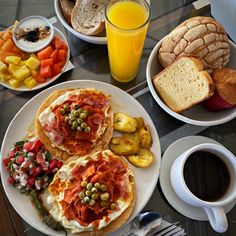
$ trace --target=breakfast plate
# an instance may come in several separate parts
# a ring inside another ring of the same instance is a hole
[[[54,6],[56,14],[59,20],[66,29],[74,35],[79,38],[87,42],[100,45],[104,45],[108,43],[107,42],[106,36],[91,36],[80,33],[74,30],[67,22],[63,14],[60,4],[60,0],[54,0]],[[148,0],[147,1],[150,5],[150,0]]]
[[[155,127],[150,117],[143,107],[131,96],[124,91],[116,87],[106,83],[95,81],[81,80],[79,81],[71,81],[62,83],[49,88],[36,95],[36,96],[26,103],[16,115],[11,122],[7,130],[2,144],[1,153],[2,158],[6,157],[7,153],[11,148],[13,143],[25,136],[30,123],[34,120],[38,109],[40,105],[49,94],[56,90],[66,88],[95,88],[111,95],[111,103],[114,112],[120,111],[135,117],[143,117],[145,123],[150,126],[153,142],[151,150],[154,154],[155,159],[151,166],[147,168],[138,168],[130,165],[130,167],[133,171],[136,185],[136,191],[137,195],[135,207],[130,218],[130,220],[141,211],[148,201],[152,194],[156,186],[156,185],[160,171],[161,161],[161,154],[159,137]],[[14,188],[7,183],[7,178],[8,174],[1,162],[1,177],[3,186],[6,194],[12,205],[21,217],[28,223],[38,230],[48,235],[63,235],[63,233],[56,232],[41,222],[41,221],[34,208],[31,204],[27,196],[21,194]]]
[[[200,104],[194,106],[189,109],[184,111],[181,113],[177,113],[171,110],[161,99],[158,95],[156,91],[152,81],[153,77],[157,74],[163,69],[158,59],[158,51],[162,43],[163,39],[157,43],[157,44],[152,51],[148,60],[146,71],[146,74],[148,86],[152,95],[160,107],[166,112],[177,119],[190,124],[202,126],[210,126],[222,124],[231,120],[236,117],[236,108],[215,112],[211,112],[202,107]],[[230,49],[231,53],[230,60],[227,66],[236,69],[236,45],[232,41],[228,41],[230,42]]]
[[[204,143],[212,143],[222,145],[216,141],[206,137],[200,136],[187,136],[176,141],[169,146],[165,152],[162,157],[162,161],[160,177],[160,182],[161,188],[165,197],[172,207],[182,214],[187,217],[195,220],[206,221],[208,220],[207,216],[204,210],[201,208],[189,205],[180,199],[175,192],[171,184],[170,177],[170,172],[172,164],[179,155],[184,152],[188,149],[196,145]],[[232,201],[234,202],[229,203],[225,208],[227,214],[235,205],[236,201]]]
[[[47,81],[42,83],[38,83],[37,85],[30,89],[23,85],[20,86],[16,88],[13,88],[9,83],[4,81],[5,80],[0,80],[0,84],[7,88],[12,89],[10,90],[20,91],[24,92],[37,90],[47,86],[56,80],[63,72],[66,68],[68,64],[70,56],[70,49],[67,41],[65,37],[61,31],[55,27],[54,28],[55,32],[55,36],[56,36],[60,39],[66,43],[68,49],[67,52],[66,60],[64,65],[61,70],[61,73],[60,73],[55,76],[48,79],[47,80]]]

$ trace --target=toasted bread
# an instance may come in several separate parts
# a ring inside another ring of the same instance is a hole
[[[203,65],[201,60],[193,57],[181,57],[168,66],[162,71],[153,78],[153,82],[157,92],[163,101],[169,108],[178,113],[179,113],[204,100],[212,96],[215,87],[211,77],[207,71],[203,71]]]

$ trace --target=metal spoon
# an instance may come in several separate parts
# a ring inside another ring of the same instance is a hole
[[[145,212],[141,213],[134,218],[131,224],[131,227],[130,231],[124,236],[141,236],[152,235],[154,232],[160,225],[162,221],[162,217],[158,212],[152,211],[147,211],[149,212]]]

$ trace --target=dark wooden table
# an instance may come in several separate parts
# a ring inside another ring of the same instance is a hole
[[[210,15],[210,6],[208,1],[204,4],[199,4],[205,1],[177,0],[151,0],[152,17],[140,65],[138,76],[134,81],[124,84],[119,83],[113,80],[110,75],[107,51],[107,47],[87,43],[75,37],[63,28],[59,21],[54,24],[64,33],[68,40],[71,50],[71,61],[75,67],[74,69],[65,73],[50,86],[66,81],[83,79],[103,81],[119,87],[132,95],[143,105],[150,115],[157,129],[159,136],[163,153],[172,142],[182,137],[190,135],[200,135],[212,138],[221,143],[236,155],[236,119],[221,125],[210,127],[202,127],[186,124],[170,116],[159,107],[151,95],[148,88],[145,74],[147,61],[151,51],[158,41],[167,34],[182,21],[190,17],[197,15]],[[40,15],[57,20],[53,4],[53,0],[6,0],[0,2],[0,30],[4,30],[15,22],[13,21],[32,15]],[[198,221],[192,220],[182,215],[169,205],[163,194],[158,181],[158,183],[151,198],[147,204],[144,210],[150,209],[159,211],[167,221],[172,222],[179,221],[188,234],[186,235],[196,236],[219,235],[213,231],[208,222]],[[33,228],[21,219],[12,207],[5,194],[1,184],[0,185],[0,236],[24,235],[33,236],[41,236],[44,235]],[[20,108],[30,99],[42,90],[22,93],[7,89],[0,85],[0,142],[2,142],[5,133],[10,122]],[[228,214],[229,228],[223,235],[236,235],[236,208],[234,207]]]

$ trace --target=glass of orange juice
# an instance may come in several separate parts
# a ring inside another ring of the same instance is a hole
[[[107,5],[105,10],[106,22],[106,29],[108,50],[110,67],[112,77],[118,81],[122,82],[126,82],[130,81],[136,77],[138,70],[140,60],[147,31],[150,18],[150,8],[148,3],[144,0],[110,0]]]

